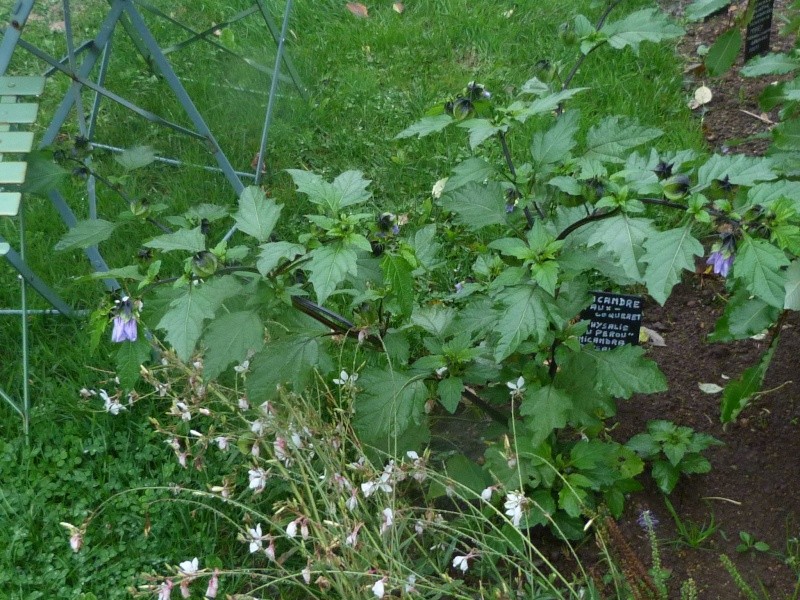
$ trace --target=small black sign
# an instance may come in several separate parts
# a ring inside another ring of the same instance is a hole
[[[755,56],[764,54],[769,51],[770,43],[770,33],[772,21],[774,0],[757,0],[755,6],[752,18],[747,28],[745,42],[744,60],[746,61]]]
[[[593,343],[598,350],[607,350],[626,344],[638,344],[642,315],[643,298],[639,296],[593,291],[594,299],[592,304],[581,313],[581,318],[590,321],[587,331],[580,339],[581,344]]]

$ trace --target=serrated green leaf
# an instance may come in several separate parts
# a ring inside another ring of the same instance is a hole
[[[742,36],[738,27],[733,27],[719,35],[710,48],[704,60],[705,65],[710,75],[715,76],[720,76],[729,70],[734,64],[742,46]]]
[[[604,119],[599,124],[591,127],[587,135],[584,158],[589,160],[594,159],[602,162],[617,163],[624,163],[627,156],[628,151],[635,147],[653,140],[663,134],[661,130],[653,128],[649,128],[624,120],[617,116],[611,116]]]
[[[787,119],[779,123],[772,129],[773,141],[775,147],[781,150],[796,151],[800,148],[800,119]]]
[[[500,335],[494,350],[494,358],[499,363],[513,353],[522,342],[534,336],[534,343],[538,343],[546,334],[549,325],[548,314],[545,305],[546,300],[541,291],[532,285],[523,285],[511,289],[503,296],[502,301],[506,308],[497,323],[496,332]]]
[[[525,417],[524,421],[526,428],[530,435],[532,445],[537,446],[547,439],[552,432],[565,426],[567,422],[567,416],[572,404],[571,400],[568,394],[549,385],[538,389],[530,390],[526,393],[525,398],[520,404],[520,414]]]
[[[265,277],[279,264],[282,259],[294,260],[298,256],[304,254],[306,250],[302,245],[284,241],[266,243],[260,246],[261,251],[257,260],[256,266],[260,273]]]
[[[653,462],[651,473],[653,478],[661,491],[667,494],[671,493],[677,484],[680,474],[679,470],[668,462],[661,460]]]
[[[181,360],[186,362],[190,359],[203,330],[204,320],[213,318],[218,304],[212,297],[212,290],[206,286],[192,287],[187,288],[182,294],[170,302],[169,308],[159,322],[156,327],[166,332],[165,339],[174,349]]]
[[[201,227],[199,226],[191,230],[181,229],[172,233],[160,235],[143,244],[145,247],[157,249],[167,252],[172,251],[186,251],[196,253],[205,250],[205,237],[201,231]]]
[[[421,138],[431,134],[442,130],[454,121],[450,115],[444,114],[426,117],[414,123],[410,126],[396,135],[394,139],[402,139],[417,136]]]
[[[760,390],[777,346],[778,340],[780,336],[776,336],[769,348],[762,356],[758,364],[746,369],[739,378],[728,383],[723,394],[721,405],[721,421],[725,423],[733,421]]]
[[[20,192],[25,193],[45,195],[50,191],[56,189],[69,176],[69,172],[54,161],[52,151],[42,150],[37,150],[27,155],[27,169],[24,183],[20,187]]]
[[[767,207],[771,207],[773,203],[782,198],[787,198],[791,200],[796,211],[800,212],[800,182],[786,179],[781,179],[773,182],[756,184],[748,190],[747,199],[749,204],[753,205],[758,204]]]
[[[156,159],[156,153],[152,147],[144,145],[140,145],[125,150],[121,153],[115,156],[114,160],[120,164],[125,170],[129,171],[149,165]]]
[[[575,136],[579,127],[579,111],[569,111],[558,118],[553,126],[546,131],[537,131],[533,136],[530,151],[531,151],[533,172],[540,177],[546,174],[552,170],[552,166],[566,159],[576,144]]]
[[[210,222],[216,221],[226,217],[229,215],[229,211],[227,207],[219,204],[202,203],[191,207],[184,213],[185,218],[198,222],[204,219]]]
[[[308,171],[296,169],[288,169],[287,171],[294,181],[297,191],[306,195],[311,202],[317,205],[325,206],[333,213],[338,212],[341,193],[332,184],[326,181],[320,176],[314,173]]]
[[[442,197],[442,206],[447,210],[456,214],[456,221],[472,230],[477,230],[487,226],[498,224],[505,224],[507,215],[505,193],[498,182],[490,182],[484,185],[477,183],[470,183]]]
[[[496,134],[501,128],[492,124],[488,119],[469,119],[458,124],[458,127],[467,129],[469,133],[469,145],[473,150],[479,146],[487,139]]]
[[[429,224],[417,230],[412,243],[417,261],[427,270],[431,270],[443,264],[438,255],[442,245],[435,241],[436,235],[436,224]]]
[[[355,250],[340,243],[333,243],[315,249],[308,253],[310,260],[305,267],[309,274],[309,280],[313,286],[319,303],[323,304],[328,297],[345,278],[348,274],[357,275],[357,255]]]
[[[78,221],[75,226],[70,229],[55,246],[55,251],[64,251],[78,248],[83,249],[97,244],[109,238],[115,231],[117,224],[101,219],[90,219],[88,220]]]
[[[472,157],[460,163],[453,169],[453,173],[446,181],[443,191],[446,194],[455,190],[471,182],[482,182],[488,179],[495,171],[494,166],[482,158]]]
[[[424,408],[428,395],[427,389],[422,380],[396,370],[369,368],[360,375],[359,386],[363,389],[356,397],[354,403],[354,426],[361,439],[368,443],[385,446],[394,438],[403,434],[407,429],[420,423],[424,415]]]
[[[248,352],[259,351],[264,342],[263,324],[257,314],[252,311],[238,311],[224,314],[214,320],[209,326],[203,337],[203,344],[206,348],[204,355],[204,380],[214,380],[230,365],[234,363],[241,363],[247,356]]]
[[[239,208],[234,216],[238,230],[254,237],[260,242],[267,242],[281,213],[282,206],[276,204],[273,199],[268,199],[261,188],[254,186],[248,186],[241,192],[239,200]]]
[[[402,257],[387,253],[382,257],[381,264],[381,269],[384,275],[384,280],[388,285],[388,292],[390,297],[394,297],[397,301],[400,312],[398,316],[404,318],[410,315],[413,307],[414,293],[414,288],[413,267]]]
[[[288,338],[268,343],[250,360],[250,372],[246,381],[246,388],[250,398],[257,399],[261,402],[277,397],[279,385],[291,384],[293,392],[301,393],[310,382],[315,368],[323,361],[324,353],[316,337],[298,335]]]
[[[735,305],[730,312],[729,323],[729,330],[734,339],[744,339],[761,332],[774,323],[778,316],[780,310],[757,298],[753,298],[745,301],[744,303]]]
[[[133,389],[140,376],[140,366],[148,361],[151,355],[151,348],[149,343],[143,336],[139,336],[135,342],[123,342],[118,345],[118,349],[116,357],[116,372],[121,388],[129,390]]]
[[[785,294],[784,309],[791,310],[800,311],[800,260],[795,260],[790,265],[785,274]]]
[[[638,281],[642,279],[641,270],[638,262],[643,252],[643,245],[646,239],[657,233],[652,224],[652,220],[641,218],[633,218],[624,213],[595,222],[592,226],[592,232],[588,240],[588,247],[600,245],[601,251],[609,254],[615,258],[627,277]]]
[[[457,377],[448,377],[439,381],[437,388],[437,394],[442,405],[450,414],[454,413],[460,403],[464,386],[462,380]]]
[[[531,102],[525,102],[517,101],[509,107],[509,113],[517,120],[524,123],[531,116],[550,113],[565,101],[588,88],[569,88],[537,99]]]
[[[141,281],[145,279],[145,276],[140,273],[138,265],[129,265],[127,266],[100,272],[93,272],[88,276],[92,279],[106,279],[110,278],[121,279],[128,279],[136,281]]]
[[[692,4],[686,7],[685,14],[686,18],[690,21],[698,21],[714,13],[727,6],[731,3],[731,0],[696,0]]]
[[[734,277],[741,280],[752,294],[777,308],[783,308],[786,294],[786,275],[780,270],[790,264],[783,252],[765,240],[757,239],[745,235],[739,246],[734,260],[733,271]]]
[[[630,46],[634,53],[638,53],[638,47],[641,42],[647,41],[656,43],[681,36],[685,33],[682,28],[669,20],[664,13],[655,8],[648,8],[634,12],[619,20],[606,25],[599,31],[605,35],[610,46],[617,49],[621,49]]]
[[[593,360],[596,366],[596,385],[600,391],[604,391],[617,398],[629,398],[636,393],[650,394],[667,390],[666,379],[659,369],[655,362],[645,357],[645,351],[641,346],[623,345],[608,351],[592,350],[584,349],[584,353]]]
[[[369,199],[372,194],[367,189],[371,181],[364,178],[362,171],[350,170],[342,173],[334,179],[332,186],[340,195],[339,206],[340,208],[362,203]]]
[[[534,254],[529,246],[522,240],[518,238],[501,238],[491,242],[487,247],[498,250],[504,255],[522,259],[533,258]]]
[[[740,75],[747,77],[757,77],[765,75],[774,75],[790,73],[800,67],[800,62],[797,57],[791,56],[785,53],[770,53],[765,55],[752,58],[740,71]]]
[[[694,257],[703,255],[704,251],[702,246],[698,240],[691,235],[691,226],[687,226],[653,234],[645,242],[646,253],[642,259],[647,265],[644,275],[644,279],[650,294],[659,304],[663,305],[669,296],[674,285],[680,281],[682,270],[695,271]]]
[[[771,169],[771,160],[766,157],[755,157],[743,155],[714,155],[698,169],[697,184],[693,191],[699,191],[709,186],[716,180],[724,180],[727,176],[729,184],[749,186],[757,182],[774,180],[777,176]]]
[[[429,306],[416,306],[411,317],[411,322],[425,331],[441,339],[445,336],[456,315],[456,311],[452,308],[440,305],[431,305]]]

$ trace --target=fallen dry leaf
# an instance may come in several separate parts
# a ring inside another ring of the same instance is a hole
[[[694,94],[694,98],[690,101],[688,105],[690,109],[694,110],[708,103],[713,99],[713,95],[710,89],[707,86],[703,85],[696,89]]]
[[[367,7],[363,4],[355,2],[348,2],[345,7],[355,16],[359,18],[368,18],[368,11]]]
[[[399,14],[401,14],[404,12],[405,8],[404,4],[401,2],[394,2],[393,5],[393,10]]]
[[[65,30],[65,21],[61,20],[62,21],[55,21],[50,23],[49,28],[50,33],[63,33]]]

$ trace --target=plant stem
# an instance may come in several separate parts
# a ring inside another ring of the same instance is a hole
[[[502,131],[498,131],[498,136],[506,163],[510,173],[512,182],[516,188],[516,172],[506,137],[505,132],[501,130]],[[529,228],[533,227],[534,219],[529,207],[525,206],[523,209],[527,222]],[[532,202],[541,219],[546,218],[541,209],[535,201]]]
[[[573,223],[563,230],[556,238],[557,241],[563,240],[574,231],[591,222],[604,219],[615,215],[619,212],[619,208],[612,209],[614,210],[601,213],[595,211],[588,216]]]

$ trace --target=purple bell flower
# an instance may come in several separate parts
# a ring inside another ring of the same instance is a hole
[[[137,340],[138,330],[136,318],[134,314],[132,304],[129,297],[125,296],[117,307],[117,313],[113,320],[113,324],[111,340],[116,343],[127,341],[135,342]]]
[[[713,272],[726,278],[734,259],[734,255],[725,253],[722,249],[713,251],[705,263],[713,266]]]
[[[722,242],[714,244],[712,251],[705,264],[712,265],[714,273],[726,278],[734,261],[734,255],[736,247],[736,243],[735,236],[730,233],[722,234]]]

